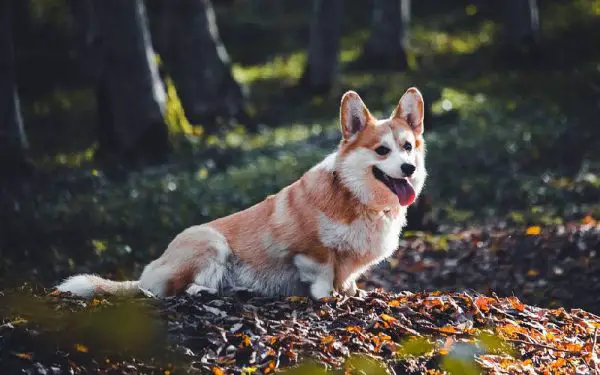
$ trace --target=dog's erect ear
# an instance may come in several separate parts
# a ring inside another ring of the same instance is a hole
[[[348,91],[342,96],[340,111],[340,123],[342,134],[344,139],[349,139],[360,131],[364,130],[369,123],[371,115],[367,108],[358,94],[353,91]]]
[[[419,90],[414,87],[410,87],[405,93],[400,100],[396,108],[392,114],[392,118],[403,118],[411,127],[416,135],[421,135],[425,129],[423,123],[424,117],[424,100]]]

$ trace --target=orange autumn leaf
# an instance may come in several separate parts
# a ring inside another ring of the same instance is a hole
[[[563,358],[558,358],[558,359],[554,361],[551,365],[551,366],[553,369],[557,369],[563,367],[568,362]]]
[[[321,338],[321,343],[325,345],[330,344],[334,342],[334,337],[332,336],[325,336]]]
[[[574,343],[567,343],[562,346],[563,349],[575,352],[578,352],[582,350],[583,349],[583,345]]]
[[[531,277],[535,277],[539,275],[541,273],[536,269],[529,269],[527,272],[527,276]]]
[[[392,307],[396,307],[400,306],[400,301],[396,300],[391,300],[393,301],[388,302],[388,306]]]
[[[264,374],[268,374],[274,372],[274,370],[276,367],[276,362],[274,361],[270,361],[267,368],[264,369]]]
[[[87,353],[89,351],[88,347],[82,344],[77,343],[77,344],[74,345],[76,351],[84,353]]]
[[[505,358],[503,358],[499,361],[499,365],[502,369],[506,370],[510,368],[510,366],[514,363],[510,360]]]
[[[216,366],[212,368],[212,374],[215,375],[225,375],[225,374],[224,370],[219,367],[216,367]]]
[[[395,317],[388,315],[384,313],[380,315],[380,318],[384,321],[388,323],[391,323],[397,321],[397,319]]]
[[[514,297],[509,297],[508,299],[511,305],[515,310],[520,311],[524,311],[525,307],[526,306],[517,299],[519,298],[512,296]]]
[[[481,311],[485,312],[489,312],[490,310],[490,303],[494,300],[491,298],[483,296],[480,296],[475,299],[475,304]]]
[[[33,357],[33,353],[12,353],[17,357],[26,360],[31,360]]]
[[[250,337],[246,335],[242,335],[242,343],[241,341],[240,347],[250,347],[252,345],[251,342]]]
[[[541,233],[541,227],[539,226],[531,226],[526,229],[526,234],[529,235],[540,235]]]
[[[439,331],[445,333],[460,333],[461,331],[452,326],[445,326],[440,328],[439,327]]]
[[[497,330],[500,333],[512,338],[516,337],[519,333],[525,333],[528,331],[522,327],[512,324],[506,324],[498,327]]]
[[[440,307],[444,305],[444,303],[438,298],[431,298],[433,299],[428,299],[423,302],[423,304],[427,307]]]
[[[597,221],[590,215],[588,215],[584,217],[581,222],[586,225],[589,224],[593,224]]]
[[[357,326],[348,326],[347,328],[346,326],[346,331],[353,333],[360,333],[362,331],[361,327]]]

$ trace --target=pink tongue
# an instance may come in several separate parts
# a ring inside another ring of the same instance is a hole
[[[414,190],[411,184],[405,179],[397,179],[392,182],[393,189],[395,193],[398,197],[400,205],[407,206],[413,203],[415,199],[416,195]]]

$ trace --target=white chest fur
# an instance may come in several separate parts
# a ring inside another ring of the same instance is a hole
[[[362,217],[355,220],[349,224],[345,224],[334,221],[322,213],[319,216],[319,234],[321,242],[327,247],[343,251],[349,251],[359,254],[371,253],[377,258],[390,256],[398,247],[399,243],[399,236],[402,228],[405,224],[405,210],[403,210],[396,218],[390,218],[382,213],[375,215]]]

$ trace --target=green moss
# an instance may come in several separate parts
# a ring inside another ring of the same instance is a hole
[[[199,136],[203,134],[203,129],[201,125],[191,125],[186,116],[184,109],[178,96],[176,88],[173,81],[170,77],[166,77],[165,83],[167,98],[165,110],[165,120],[170,134],[172,138],[178,135]]]
[[[490,20],[482,23],[476,30],[470,31],[460,31],[452,33],[445,30],[437,30],[426,27],[423,25],[416,25],[411,28],[411,45],[421,54],[453,54],[458,55],[472,53],[481,47],[492,43],[498,31],[498,26]]]

